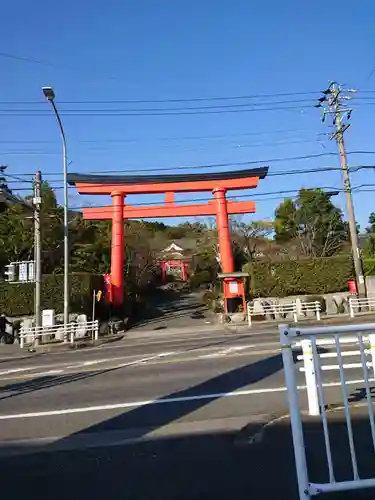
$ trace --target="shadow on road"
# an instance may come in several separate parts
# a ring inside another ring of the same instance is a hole
[[[268,427],[259,440],[248,439],[255,434],[259,434],[259,425],[249,426],[247,435],[227,432],[159,439],[129,446],[58,452],[0,459],[2,474],[2,494],[5,499],[34,500],[90,500],[101,498],[112,500],[238,500],[271,500],[278,499],[299,500],[297,491],[292,440],[289,424],[286,419]],[[328,479],[320,422],[310,421],[305,424],[305,441],[311,481],[324,482]],[[352,479],[350,460],[347,447],[347,435],[342,416],[330,424],[336,480]],[[358,458],[361,477],[374,477],[374,465],[371,438],[367,422],[359,415],[353,418],[353,431],[361,454]],[[374,489],[328,495],[329,500],[369,500],[374,498]],[[21,480],[14,481],[14,471]]]
[[[157,399],[151,404],[147,404],[100,423],[88,427],[81,432],[95,433],[116,430],[124,430],[132,428],[134,430],[133,437],[141,437],[145,427],[150,431],[173,422],[225,396],[229,393],[258,382],[281,370],[282,366],[282,360],[280,355],[275,355],[232,370],[219,375],[194,386],[172,393],[165,397]]]

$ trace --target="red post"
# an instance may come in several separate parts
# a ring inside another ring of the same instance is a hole
[[[162,283],[165,284],[167,280],[166,273],[166,264],[163,260],[161,263],[162,279]]]
[[[124,223],[123,218],[124,198],[124,194],[120,192],[112,192],[112,233],[111,256],[111,271],[112,293],[112,300],[114,305],[122,305],[124,294]]]
[[[229,273],[234,272],[234,265],[228,217],[227,204],[225,194],[226,190],[223,188],[218,188],[213,191],[214,197],[216,201],[217,216],[217,224],[219,244],[222,272]]]
[[[183,281],[187,281],[187,264],[183,262],[182,263],[181,269],[182,271],[182,279]]]

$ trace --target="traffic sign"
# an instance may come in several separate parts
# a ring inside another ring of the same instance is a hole
[[[5,273],[5,280],[11,283],[20,283],[35,282],[35,261],[20,261],[18,262],[11,262],[9,265],[5,266],[4,275]]]

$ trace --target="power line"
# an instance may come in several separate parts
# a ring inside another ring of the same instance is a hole
[[[183,141],[198,140],[231,138],[247,136],[253,136],[279,134],[285,134],[293,132],[312,132],[316,133],[316,130],[312,129],[300,129],[296,128],[294,129],[280,129],[267,131],[247,132],[243,132],[228,134],[201,135],[191,136],[169,136],[145,138],[118,138],[110,139],[112,138],[100,139],[87,139],[75,140],[72,138],[71,143],[89,143],[87,144],[95,143],[124,143],[139,142],[170,141]],[[0,140],[0,144],[52,144],[58,142],[53,140],[5,140]],[[317,135],[326,136],[329,134],[323,133],[317,133]]]
[[[279,171],[269,172],[266,177],[278,176],[297,175],[303,174],[314,173],[332,171],[340,171],[340,167],[335,167],[327,166],[329,167],[324,167],[308,169],[283,170]],[[50,185],[51,189],[63,189],[63,185],[59,186]],[[49,181],[50,183],[57,182],[62,182],[61,179],[50,179]],[[24,191],[29,190],[26,188],[19,188],[18,191]],[[75,186],[69,186],[70,189],[75,189]],[[16,182],[14,181],[9,181],[9,183]]]
[[[251,165],[273,163],[288,161],[297,161],[318,158],[328,156],[336,156],[336,154],[332,152],[326,152],[315,154],[290,157],[270,158],[266,159],[245,161],[241,162],[231,162],[185,166],[177,166],[164,168],[144,169],[139,169],[135,167],[130,170],[119,169],[117,170],[104,170],[102,169],[98,171],[92,170],[89,172],[94,173],[101,173],[105,174],[116,173],[122,173],[124,174],[136,171],[137,172],[155,172],[168,171],[201,169],[232,167]],[[60,175],[62,172],[45,172],[42,176]],[[25,176],[32,175],[27,173],[14,174],[14,175]],[[371,152],[353,151],[352,154],[357,153],[375,153]],[[269,172],[268,176],[270,176]]]
[[[71,112],[61,111],[61,116],[72,117],[84,117],[88,116],[97,117],[109,117],[140,116],[187,116],[216,114],[241,113],[267,111],[273,111],[292,110],[297,109],[301,110],[308,109],[313,109],[312,103],[310,106],[305,105],[301,106],[285,106],[264,108],[238,109],[225,109],[211,110],[191,111],[187,110],[183,111],[173,111],[163,110],[156,112],[143,112],[139,111],[135,112],[109,111],[91,113],[84,111]],[[8,110],[5,112],[0,112],[0,116],[25,117],[50,117],[50,113],[41,111],[39,112],[32,111],[26,112],[19,112],[16,110]]]
[[[246,199],[252,200],[258,197],[273,195],[289,194],[298,193],[301,189],[295,189],[293,190],[288,190],[274,191],[256,194],[255,196],[247,194],[233,196],[226,199],[234,201],[237,199],[248,198]],[[168,206],[168,204],[173,206],[177,204],[177,205],[182,206],[186,204],[213,200],[212,196],[208,197],[197,198],[186,200],[164,201],[162,206]],[[157,202],[136,203],[128,205],[123,205],[131,209],[132,207],[155,206],[160,206],[161,201]],[[100,204],[96,205],[94,204],[84,206],[71,206],[70,209],[97,208],[104,208],[112,205],[109,204]],[[318,188],[308,188],[310,189],[333,190],[341,192],[342,188],[330,187],[320,187]]]
[[[150,104],[177,103],[200,102],[222,101],[237,100],[243,100],[267,98],[300,96],[309,95],[316,95],[320,91],[309,91],[305,92],[296,92],[280,93],[260,94],[229,96],[216,96],[170,99],[171,98],[163,99],[141,99],[119,100],[85,100],[63,101],[59,101],[60,104]],[[29,105],[44,104],[44,101],[0,101],[0,104]],[[44,64],[40,61],[35,61],[41,64]],[[3,55],[1,52],[0,56]]]
[[[296,144],[317,143],[322,143],[317,136],[316,138],[295,140],[285,140],[268,142],[254,143],[238,143],[241,141],[231,141],[231,143],[221,143],[223,149],[241,149],[263,147],[270,147]],[[61,151],[48,151],[42,150],[14,149],[9,151],[5,150],[1,151],[1,155],[35,155],[39,156],[54,155],[60,155]],[[111,150],[109,145],[105,146],[105,145],[98,147],[88,145],[83,149],[86,151],[92,151],[96,153],[106,153]],[[202,146],[183,148],[179,147],[178,152],[192,151],[202,151],[207,149],[207,145],[200,145]],[[170,148],[171,144],[164,144],[161,146]]]
[[[88,113],[119,112],[156,112],[185,111],[189,111],[221,109],[254,107],[263,106],[269,106],[285,104],[313,103],[312,99],[300,99],[298,100],[293,100],[250,103],[226,104],[219,104],[204,106],[192,106],[160,108],[125,108],[127,109],[106,108],[86,109],[72,108],[72,109],[61,107],[61,111],[67,113],[72,113],[83,112]],[[8,109],[0,109],[0,112],[5,113],[24,113],[39,112],[42,110],[36,109]]]
[[[323,191],[337,191],[342,194],[345,190],[341,187],[323,186],[325,187],[302,188],[291,190],[284,190],[259,193],[252,195],[246,194],[233,196],[226,199],[229,201],[235,201],[238,199],[247,199],[250,201],[266,201],[274,199],[286,199],[285,195],[293,194],[298,195],[301,189],[316,190],[318,189]],[[134,206],[136,210],[140,209],[136,207],[168,206],[168,204],[182,206],[192,203],[214,200],[212,197],[204,197],[200,198],[196,198],[187,200],[177,200],[173,201],[137,203],[126,205],[124,206],[130,211]],[[93,208],[99,209],[108,207],[112,204],[91,204],[89,205],[78,205],[69,207],[73,210],[79,210]],[[361,191],[371,192],[375,190],[361,189],[367,185],[363,184],[357,188],[360,188],[355,192],[363,192]],[[369,184],[368,187],[375,186],[375,184]]]

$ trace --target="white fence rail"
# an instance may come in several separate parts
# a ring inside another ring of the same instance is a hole
[[[368,313],[375,310],[375,298],[367,297],[369,298],[360,298],[352,297],[350,298],[349,299],[349,309],[350,317],[354,318],[356,314],[361,313]],[[365,309],[365,311],[362,310]]]
[[[342,351],[341,344],[346,343],[355,339],[358,344],[358,351],[354,351],[360,356],[361,363],[357,363],[362,368],[372,440],[372,444],[375,460],[375,424],[374,411],[371,396],[370,375],[374,374],[369,368],[374,368],[373,363],[365,355],[374,356],[375,324],[365,325],[343,325],[331,327],[292,328],[287,325],[280,325],[280,339],[290,414],[300,500],[307,500],[320,493],[326,493],[375,487],[375,478],[369,479],[360,479],[358,471],[357,458],[354,441],[345,376],[345,364],[343,358],[351,355],[349,351]],[[323,389],[321,359],[323,355],[318,353],[318,345],[330,345],[335,345],[335,355],[339,372],[340,382],[353,474],[353,480],[339,482],[335,481],[327,414]],[[309,481],[304,440],[296,372],[292,348],[298,342],[303,347],[303,357],[310,414],[321,414],[326,456],[328,465],[329,482],[323,484],[313,483]],[[322,339],[317,337],[321,335],[327,337]]]
[[[64,325],[64,324],[52,326],[31,327],[21,328],[19,335],[19,339],[20,347],[23,348],[27,344],[32,344],[36,338],[46,341],[54,339],[62,340],[67,337],[72,345],[77,337],[82,337],[90,334],[93,340],[98,340],[99,332],[99,325],[98,320],[83,323],[74,323],[74,322]]]
[[[292,316],[294,322],[297,322],[304,317],[304,313],[308,313],[310,312],[315,313],[317,321],[320,321],[321,317],[321,305],[319,301],[302,303],[300,310],[295,301],[288,304],[262,304],[260,309],[249,303],[247,305],[248,326],[252,326],[252,317],[263,316],[273,316],[273,320],[278,320],[283,317],[285,318],[288,314]]]

